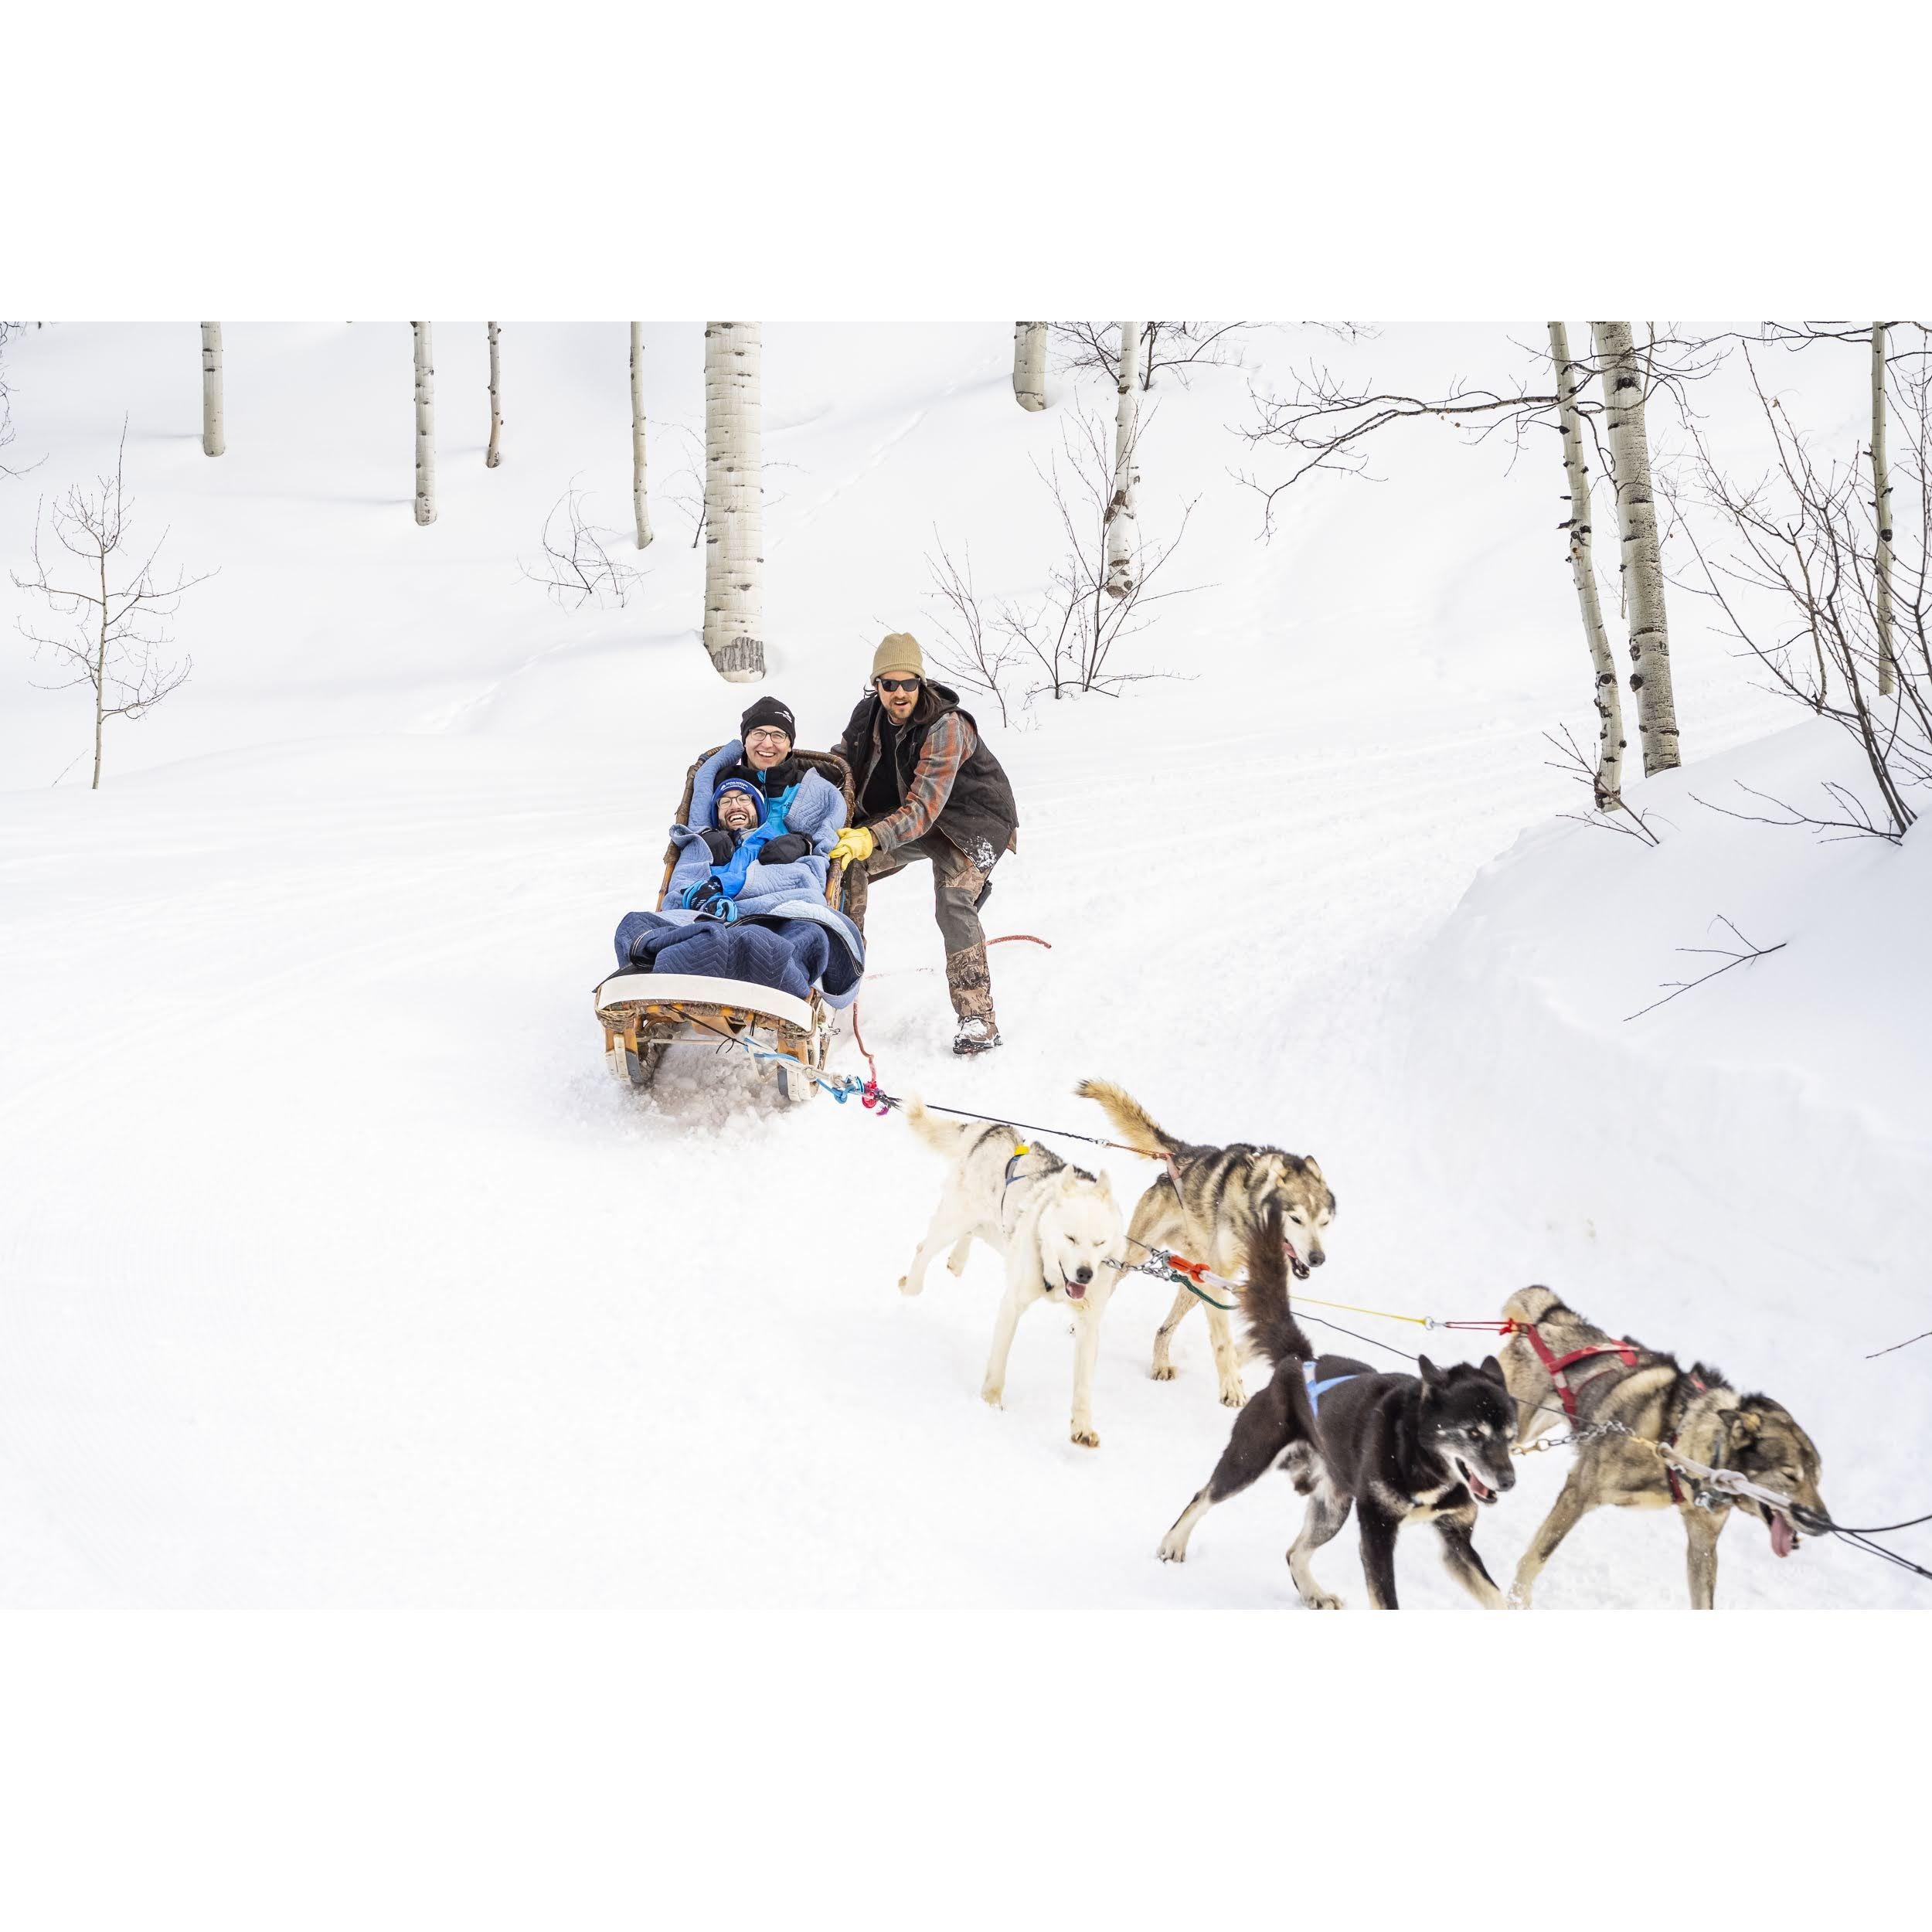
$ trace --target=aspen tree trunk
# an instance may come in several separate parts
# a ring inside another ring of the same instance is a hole
[[[101,775],[105,708],[104,704],[105,666],[107,661],[110,599],[107,576],[107,553],[104,549],[100,556],[100,621],[97,653],[93,668],[95,697],[94,745],[91,789],[99,789]]]
[[[436,520],[432,348],[431,324],[427,321],[412,323],[414,338],[416,472],[415,522],[425,526]]]
[[[1630,685],[1638,699],[1639,729],[1645,775],[1677,767],[1681,761],[1671,676],[1665,590],[1645,420],[1644,382],[1628,322],[1599,322],[1592,325],[1596,352],[1602,366],[1621,542],[1621,576],[1629,616],[1630,655],[1634,667]]]
[[[1107,594],[1117,598],[1128,596],[1134,588],[1134,542],[1137,532],[1134,499],[1138,481],[1137,441],[1141,324],[1125,320],[1119,323],[1117,423],[1114,488],[1104,519],[1106,560],[1104,587]]]
[[[502,423],[500,412],[500,395],[499,325],[493,321],[487,323],[489,362],[490,436],[485,457],[486,467],[493,468],[501,464],[500,439]]]
[[[1015,321],[1015,327],[1014,360],[1012,380],[1015,395],[1021,407],[1032,413],[1043,410],[1046,406],[1045,370],[1048,325],[1043,321]]]
[[[1892,573],[1893,528],[1886,437],[1886,324],[1874,321],[1872,328],[1872,454],[1877,536],[1876,565],[1876,620],[1879,638],[1879,695],[1890,696],[1894,688]]]
[[[202,446],[205,454],[214,458],[225,454],[225,429],[223,417],[222,324],[218,321],[205,321],[201,324],[202,369]]]
[[[711,321],[706,328],[706,430],[705,647],[719,675],[730,682],[757,682],[766,672],[761,628],[762,519],[761,512],[760,325],[754,322]]]
[[[1600,719],[1599,753],[1594,789],[1597,809],[1612,811],[1620,804],[1624,739],[1617,669],[1600,610],[1591,549],[1592,532],[1590,485],[1582,448],[1577,406],[1577,366],[1570,359],[1566,324],[1553,321],[1548,325],[1552,355],[1557,373],[1561,435],[1570,502],[1567,545],[1582,621],[1594,672],[1594,700]]]
[[[634,511],[636,546],[640,550],[648,546],[654,538],[648,518],[646,485],[646,427],[641,388],[641,324],[634,321],[630,324],[630,376]]]

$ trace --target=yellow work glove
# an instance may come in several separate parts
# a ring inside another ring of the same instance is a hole
[[[870,829],[862,826],[849,826],[842,831],[829,855],[833,863],[863,864],[875,850],[876,842]]]

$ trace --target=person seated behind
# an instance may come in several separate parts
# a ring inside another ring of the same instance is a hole
[[[747,708],[740,721],[741,738],[705,759],[693,774],[688,823],[672,828],[677,860],[660,910],[701,913],[713,917],[758,917],[783,903],[790,908],[809,898],[822,901],[830,869],[830,856],[846,815],[841,790],[793,753],[793,713],[779,699],[763,696]],[[737,822],[721,824],[721,808]],[[744,822],[755,809],[757,822]]]
[[[752,777],[767,812],[788,792],[797,794],[795,808],[790,812],[790,829],[813,830],[821,812],[836,810],[840,827],[843,825],[843,802],[837,787],[794,754],[795,722],[791,709],[780,699],[767,696],[753,701],[740,717],[740,743],[725,747],[719,759],[699,774],[699,787],[694,789],[694,806],[707,779],[713,793],[728,769]]]

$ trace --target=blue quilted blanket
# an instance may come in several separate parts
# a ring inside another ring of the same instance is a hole
[[[616,937],[619,964],[664,972],[723,978],[775,988],[801,999],[809,998],[815,983],[821,982],[829,1003],[842,1005],[856,989],[862,971],[859,963],[825,924],[805,918],[750,920],[726,924],[709,920],[673,923],[647,913],[631,913],[620,924]]]

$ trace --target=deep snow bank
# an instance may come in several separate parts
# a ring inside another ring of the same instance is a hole
[[[1927,1355],[1865,1355],[1927,1325],[1920,1211],[1932,1196],[1932,1133],[1923,1104],[1932,1071],[1932,1016],[1923,992],[1932,934],[1932,842],[1921,826],[1899,848],[1876,840],[1820,844],[1803,832],[1726,818],[1700,802],[1767,812],[1740,785],[1809,807],[1827,777],[1858,784],[1856,752],[1828,726],[1808,723],[1641,784],[1633,794],[1663,837],[1655,849],[1573,820],[1545,822],[1482,869],[1420,961],[1406,1077],[1428,1100],[1425,1158],[1467,1214],[1461,1231],[1483,1249],[1487,1227],[1535,1230],[1541,1276],[1606,1325],[1723,1365],[1742,1387],[1763,1387],[1791,1406],[1821,1444],[1828,1498],[1845,1520],[1892,1520],[1923,1505]],[[1773,953],[1630,1017],[1723,959],[1679,948],[1736,947],[1719,914]]]

